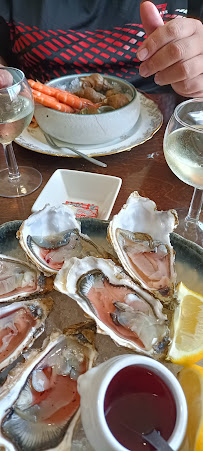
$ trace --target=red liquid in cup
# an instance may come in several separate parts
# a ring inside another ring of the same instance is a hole
[[[165,440],[168,440],[174,429],[176,418],[176,408],[175,401],[171,392],[163,380],[156,374],[146,368],[137,365],[133,365],[123,369],[116,374],[108,386],[105,397],[104,408],[106,421],[110,430],[114,436],[123,446],[132,451],[151,451],[155,448],[146,442],[144,438],[140,437],[136,432],[142,433],[146,433],[156,429],[163,436]]]

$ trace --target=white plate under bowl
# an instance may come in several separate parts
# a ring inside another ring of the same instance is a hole
[[[140,117],[135,125],[125,136],[121,136],[117,139],[104,144],[87,146],[83,145],[79,145],[75,146],[79,150],[87,155],[96,156],[103,156],[121,152],[126,150],[130,150],[131,148],[139,145],[150,139],[160,128],[163,121],[163,116],[156,103],[141,93],[139,93],[140,99]],[[66,148],[62,147],[59,149],[55,149],[49,146],[40,127],[34,128],[28,128],[23,131],[21,135],[16,138],[15,142],[27,149],[44,154],[47,154],[55,156],[72,157],[76,156],[68,147],[68,142]],[[60,141],[56,140],[59,145],[60,145]]]
[[[46,204],[50,204],[52,206],[58,206],[66,201],[88,203],[99,206],[97,218],[99,219],[108,220],[122,183],[122,179],[118,177],[107,175],[72,170],[58,169],[52,175],[43,189],[32,207],[31,211],[34,212],[41,210]]]

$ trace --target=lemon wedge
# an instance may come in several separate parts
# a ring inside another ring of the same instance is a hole
[[[186,367],[181,370],[178,376],[179,381],[182,387],[186,397],[188,408],[188,423],[187,428],[186,435],[181,451],[203,451],[203,368],[197,365],[191,365],[193,366]]]
[[[177,285],[177,296],[179,303],[175,310],[173,318],[173,322],[172,326],[174,335],[168,352],[167,359],[171,360],[174,363],[182,365],[191,365],[203,358],[203,296],[190,290],[181,282]]]

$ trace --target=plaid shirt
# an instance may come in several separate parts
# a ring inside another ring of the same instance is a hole
[[[36,0],[32,3],[25,0],[1,0],[0,35],[0,53],[9,65],[13,65],[22,69],[27,78],[32,78],[44,82],[67,74],[97,72],[114,75],[125,79],[136,85],[136,87],[148,91],[161,89],[153,83],[153,77],[144,80],[139,74],[139,62],[136,56],[136,52],[146,36],[140,20],[140,3],[132,0],[59,0]],[[179,15],[185,16],[187,12],[187,0],[169,0],[165,3],[155,2],[164,22]]]

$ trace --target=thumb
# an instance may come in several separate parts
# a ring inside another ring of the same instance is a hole
[[[13,79],[12,75],[8,72],[4,66],[0,64],[0,89],[5,88],[11,86],[12,86]]]
[[[147,35],[148,36],[159,27],[164,25],[164,23],[155,5],[150,1],[145,1],[141,3],[140,8],[140,14],[143,27]]]

